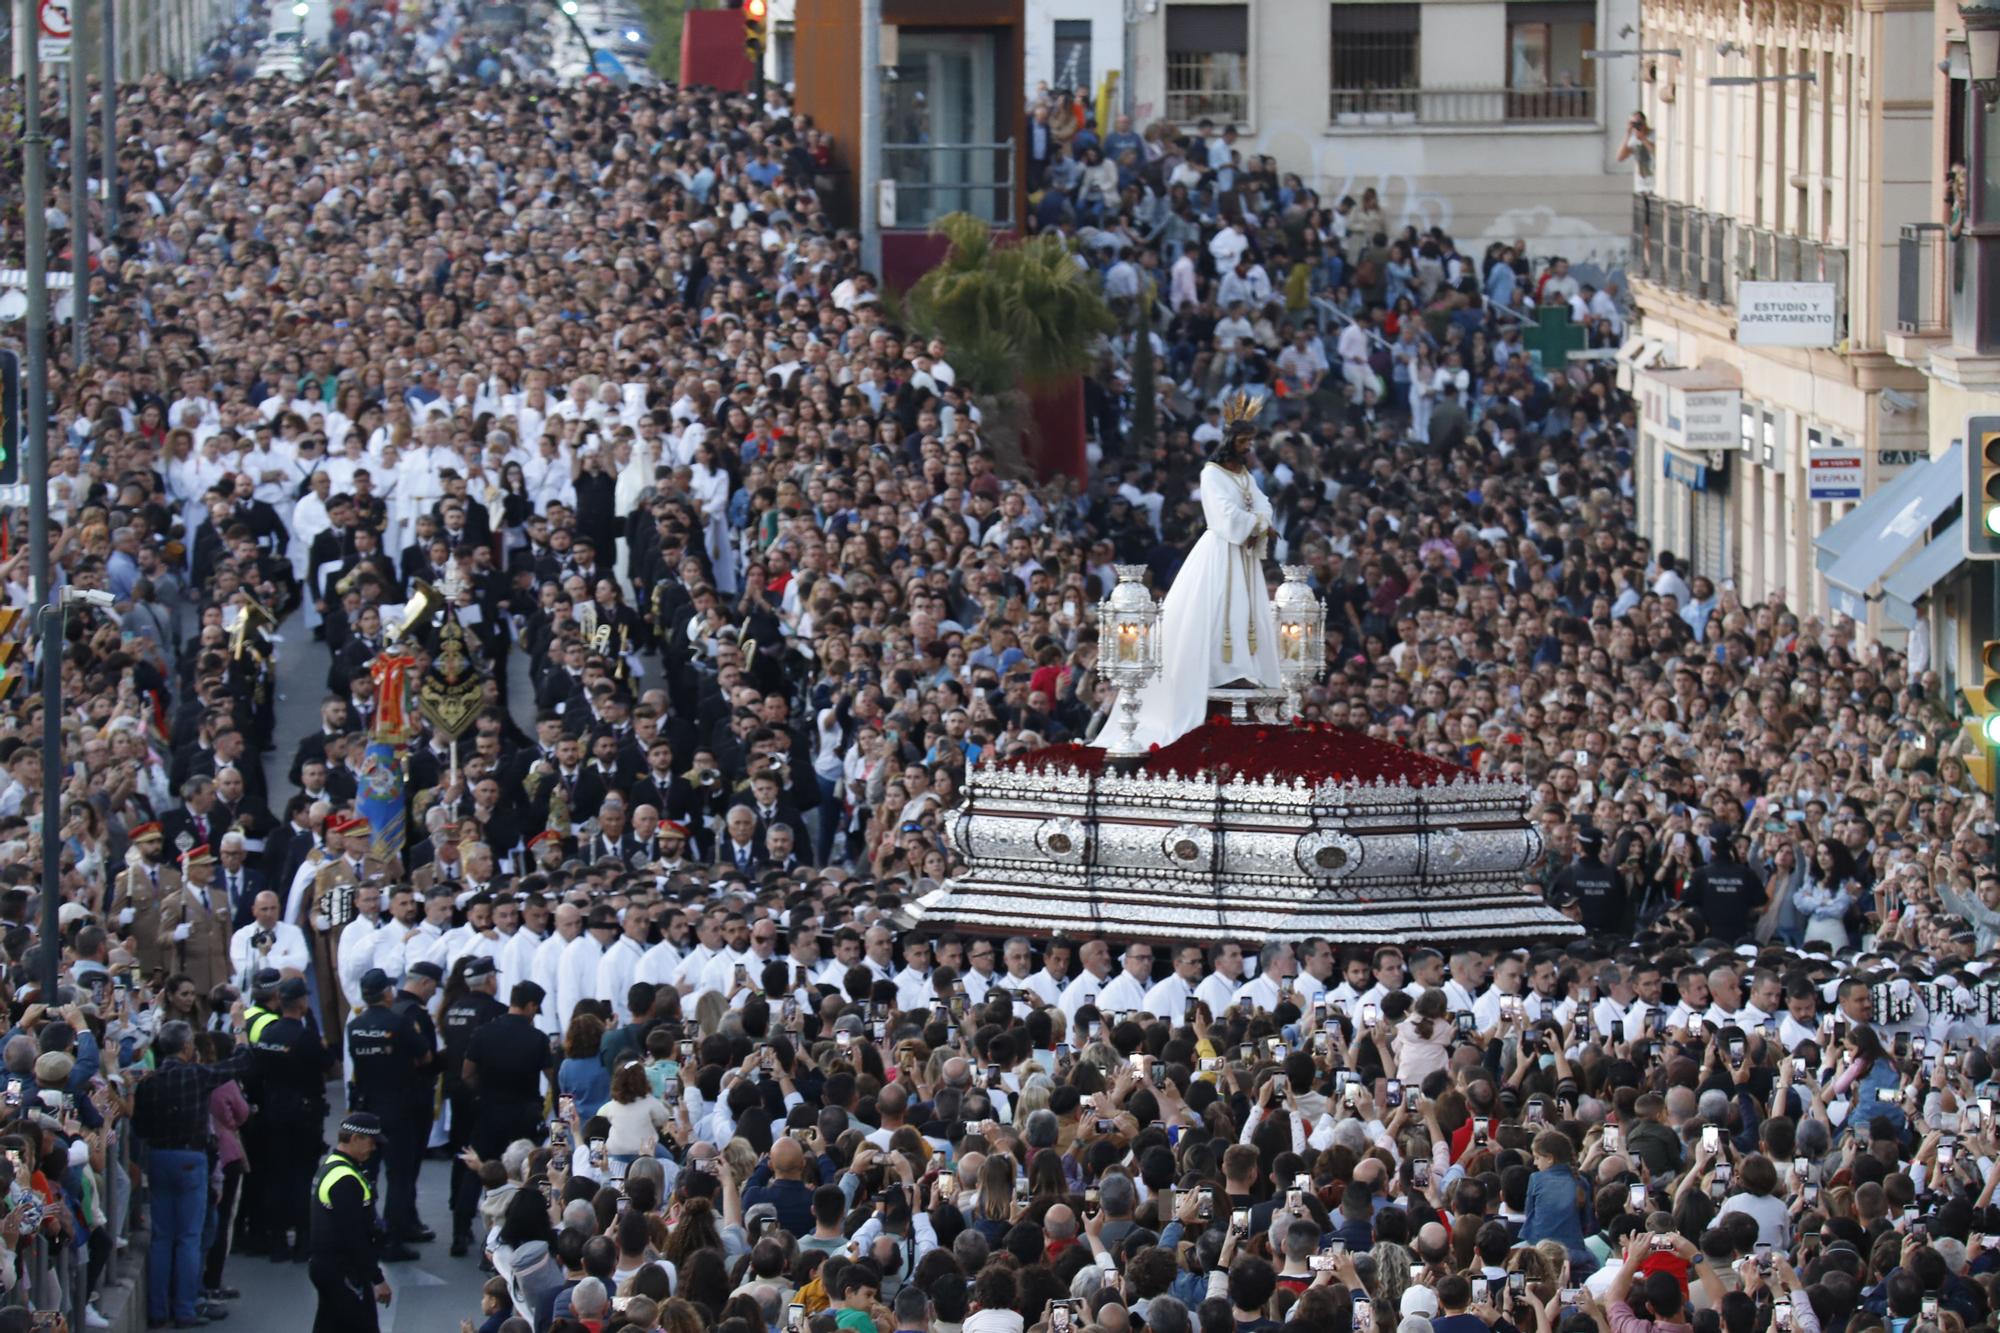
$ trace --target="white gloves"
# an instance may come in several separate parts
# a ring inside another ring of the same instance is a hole
[[[122,909],[118,918],[118,922],[121,927],[128,927],[132,925],[136,914],[134,908],[128,906]]]
[[[191,924],[183,922],[175,928],[172,937],[173,941],[177,943],[186,941],[191,936]]]

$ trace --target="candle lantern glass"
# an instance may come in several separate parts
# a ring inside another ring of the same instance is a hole
[[[1119,689],[1120,736],[1106,748],[1111,756],[1126,756],[1136,753],[1133,737],[1137,719],[1138,695],[1148,681],[1158,672],[1162,648],[1159,605],[1146,587],[1147,565],[1117,565],[1117,583],[1098,609],[1100,673]]]
[[[1281,679],[1288,696],[1288,708],[1294,716],[1299,712],[1304,691],[1322,675],[1325,662],[1325,606],[1309,585],[1307,566],[1287,565],[1282,568],[1283,581],[1273,601]]]

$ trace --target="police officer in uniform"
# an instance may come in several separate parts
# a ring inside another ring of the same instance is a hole
[[[489,1023],[508,1013],[496,996],[497,965],[492,957],[480,954],[467,960],[462,978],[467,989],[444,1009],[441,1020],[443,1049],[444,1094],[450,1108],[449,1136],[452,1159],[451,1203],[453,1228],[451,1256],[462,1257],[471,1249],[472,1222],[481,1192],[477,1179],[459,1158],[464,1148],[471,1145],[478,1114],[478,1100],[463,1078],[464,1063],[474,1036]],[[547,1049],[546,1036],[537,1033],[537,1044]]]
[[[380,1132],[392,1151],[415,1131],[408,1121],[408,1108],[420,1082],[419,1065],[433,1054],[413,1024],[391,1006],[395,988],[383,969],[370,968],[360,977],[359,988],[364,1007],[346,1026],[347,1051],[355,1073],[348,1101],[351,1109],[369,1112],[379,1120]],[[392,1165],[388,1181],[387,1211],[391,1217],[415,1217],[414,1197],[401,1198],[403,1190],[414,1191],[415,1177]],[[392,1241],[381,1257],[388,1262],[401,1262],[419,1258],[417,1252],[401,1241]]]
[[[474,1095],[477,1117],[472,1134],[472,1147],[482,1160],[498,1160],[513,1141],[525,1138],[538,1144],[544,1136],[542,1079],[556,1068],[557,1058],[547,1036],[534,1025],[546,992],[533,981],[517,982],[510,992],[507,1011],[479,1028],[467,1048],[460,1076]]]
[[[429,960],[412,963],[391,1007],[416,1031],[421,1050],[403,1119],[407,1131],[384,1144],[383,1155],[388,1183],[385,1222],[393,1241],[421,1244],[435,1239],[437,1234],[422,1223],[415,1210],[418,1177],[434,1119],[438,1069],[436,1029],[428,1007],[442,977],[442,967]],[[394,1211],[407,1206],[407,1213]]]
[[[1580,904],[1582,924],[1590,934],[1620,932],[1626,929],[1630,910],[1628,892],[1622,876],[1602,860],[1604,833],[1595,827],[1583,827],[1576,834],[1580,856],[1557,875],[1551,886],[1551,899],[1566,892]]]
[[[244,1045],[252,1051],[251,1073],[243,1082],[243,1090],[254,1111],[238,1132],[247,1162],[269,1164],[273,1159],[267,1138],[273,1119],[260,1110],[267,1098],[257,1079],[259,1065],[254,1048],[271,1024],[278,1022],[280,1015],[275,993],[282,977],[278,970],[264,967],[251,974],[249,1002],[242,1031]],[[237,1253],[256,1254],[267,1252],[266,1213],[268,1206],[263,1180],[270,1172],[252,1171],[244,1175],[235,1223],[235,1235],[231,1249]]]
[[[385,1134],[381,1120],[374,1114],[355,1110],[342,1119],[336,1148],[324,1158],[310,1188],[312,1205],[309,1274],[319,1300],[312,1333],[373,1333],[378,1327],[377,1306],[388,1304],[392,1293],[380,1266],[385,1238],[374,1208],[374,1192],[364,1172]]]
[[[325,1081],[336,1057],[326,1047],[311,1015],[307,984],[301,977],[282,980],[273,994],[278,1017],[263,1024],[251,1040],[252,1076],[258,1090],[261,1157],[251,1159],[250,1178],[267,1177],[257,1188],[266,1249],[273,1263],[305,1261],[309,1254],[308,1184],[322,1145],[318,1131],[326,1116]]]

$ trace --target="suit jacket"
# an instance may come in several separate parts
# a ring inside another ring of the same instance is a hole
[[[309,596],[319,598],[325,595],[322,585],[321,568],[328,565],[339,565],[351,558],[355,550],[352,529],[338,535],[330,528],[315,535],[309,548],[308,569]]]
[[[239,929],[253,921],[253,907],[256,897],[268,887],[268,881],[263,871],[253,866],[247,861],[238,875],[240,882],[230,894],[232,929]],[[229,888],[229,872],[218,864],[216,879],[225,889]]]
[[[218,803],[212,804],[208,814],[197,817],[184,805],[167,811],[160,819],[165,846],[170,857],[177,859],[184,850],[181,843],[183,833],[192,839],[188,846],[207,843],[212,849],[227,826],[219,822],[222,811]],[[213,770],[213,760],[211,752],[205,759],[211,775]]]
[[[761,874],[768,865],[768,857],[761,842],[753,843],[748,850],[747,861],[739,862],[736,847],[726,835],[719,841],[715,867],[718,872],[739,870],[753,878]]]

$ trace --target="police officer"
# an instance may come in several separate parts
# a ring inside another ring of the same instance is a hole
[[[388,1144],[399,1145],[414,1131],[408,1120],[408,1107],[419,1083],[419,1064],[432,1053],[413,1024],[391,1006],[395,988],[384,970],[370,967],[358,983],[364,1009],[350,1021],[346,1029],[347,1051],[355,1073],[348,1103],[351,1109],[368,1111],[377,1117]],[[415,1198],[402,1198],[401,1191],[414,1189],[414,1171],[407,1176],[397,1167],[388,1178],[387,1211],[391,1217],[415,1218]],[[388,1262],[402,1262],[419,1258],[417,1252],[401,1241],[393,1241],[381,1257]]]
[[[462,1258],[471,1246],[473,1217],[477,1209],[480,1187],[476,1177],[459,1158],[464,1148],[472,1144],[479,1103],[462,1077],[464,1062],[474,1036],[489,1023],[508,1012],[496,997],[498,968],[493,957],[481,955],[467,958],[461,978],[466,988],[442,1011],[443,1090],[450,1109],[450,1146],[452,1154],[451,1202],[453,1226],[451,1255]],[[538,1043],[546,1050],[546,1038],[537,1033]]]
[[[1629,895],[1622,876],[1602,860],[1604,833],[1595,827],[1583,827],[1576,834],[1580,856],[1558,874],[1551,886],[1551,899],[1567,892],[1580,904],[1581,922],[1590,934],[1624,931],[1629,913]]]
[[[420,1244],[436,1239],[435,1232],[423,1225],[415,1210],[418,1177],[434,1119],[438,1064],[436,1030],[428,1007],[442,977],[442,969],[436,962],[420,961],[411,965],[391,1008],[416,1031],[421,1050],[403,1117],[404,1131],[384,1144],[383,1155],[387,1178],[385,1223],[393,1241]]]
[[[258,1119],[262,1122],[258,1142],[264,1156],[251,1158],[250,1178],[267,1177],[257,1186],[264,1247],[273,1263],[304,1261],[308,1256],[308,1185],[322,1145],[317,1130],[326,1117],[325,1080],[336,1058],[326,1047],[311,1015],[307,981],[295,977],[279,982],[273,996],[278,1015],[260,1026],[251,1046],[252,1075],[259,1099]]]
[[[273,1119],[260,1110],[267,1099],[257,1080],[259,1063],[254,1053],[257,1043],[270,1025],[280,1020],[275,991],[282,977],[278,970],[268,967],[252,973],[250,994],[242,1031],[245,1046],[253,1052],[251,1074],[243,1082],[243,1092],[254,1110],[238,1132],[247,1162],[266,1166],[275,1160],[268,1146]],[[244,1175],[231,1250],[246,1254],[265,1254],[268,1245],[266,1211],[268,1207],[265,1177],[275,1173],[257,1169]]]
[[[388,1304],[392,1292],[380,1268],[385,1238],[374,1208],[374,1192],[364,1173],[384,1136],[383,1124],[375,1114],[355,1110],[342,1119],[336,1148],[326,1156],[312,1182],[309,1274],[319,1300],[312,1333],[371,1333],[378,1328],[377,1306]]]
[[[544,1133],[542,1079],[556,1068],[556,1056],[547,1038],[534,1024],[546,993],[535,982],[523,981],[512,986],[507,1011],[479,1028],[466,1051],[460,1076],[475,1095],[477,1118],[472,1135],[472,1146],[482,1160],[498,1160],[513,1141],[524,1138],[539,1143]]]

